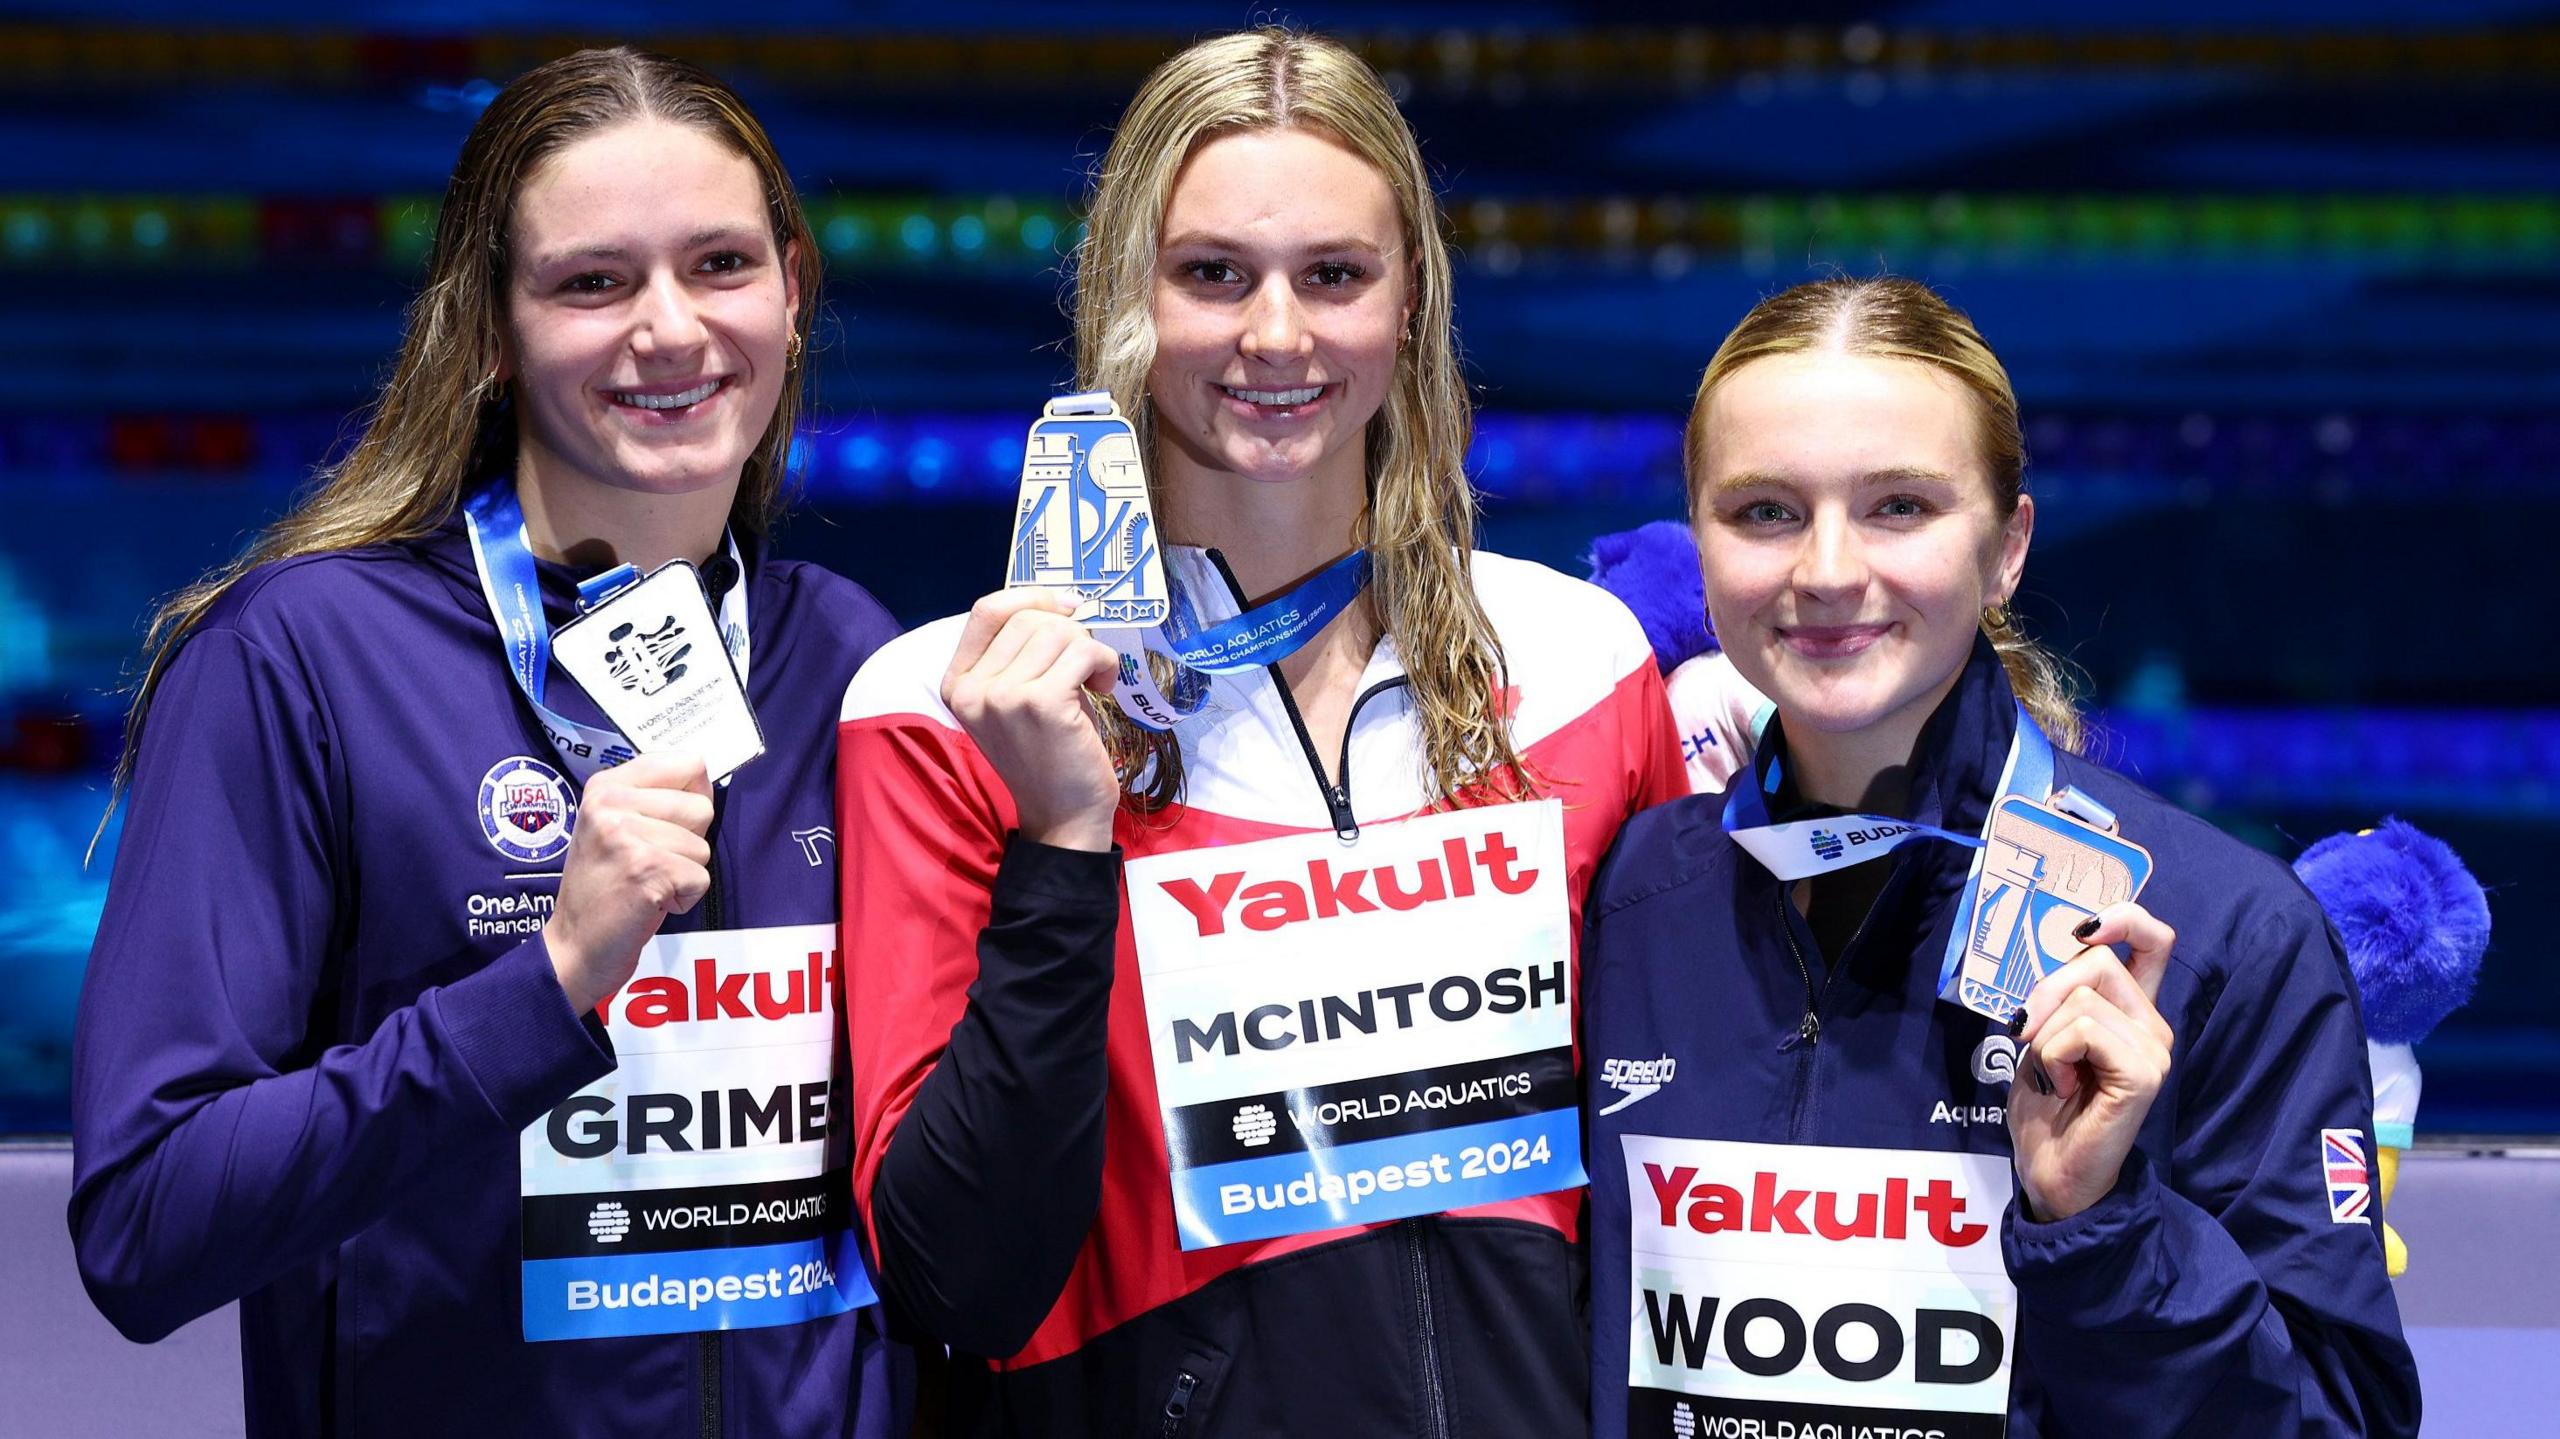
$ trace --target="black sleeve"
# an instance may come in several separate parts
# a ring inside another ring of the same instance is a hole
[[[1053,848],[1012,835],[995,878],[989,921],[976,941],[978,972],[945,1047],[892,1136],[873,1188],[872,1211],[880,1292],[901,1318],[960,1351],[988,1357],[1010,1356],[1025,1345],[1060,1293],[1099,1208],[1103,1162],[1107,1032],[1119,912],[1118,855]]]

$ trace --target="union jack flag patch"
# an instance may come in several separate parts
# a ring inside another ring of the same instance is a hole
[[[2330,1211],[2334,1223],[2370,1224],[2370,1175],[2361,1131],[2352,1128],[2320,1130],[2324,1172]]]

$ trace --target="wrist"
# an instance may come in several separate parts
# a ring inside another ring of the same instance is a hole
[[[1114,810],[1104,810],[1098,814],[1084,813],[1059,818],[1034,820],[1026,815],[1017,831],[1022,839],[1054,848],[1099,853],[1109,851],[1113,844],[1112,821]]]
[[[554,977],[574,1013],[583,1015],[593,1010],[603,999],[602,992],[592,992],[586,977],[590,971],[574,941],[556,920],[545,925],[541,935]]]

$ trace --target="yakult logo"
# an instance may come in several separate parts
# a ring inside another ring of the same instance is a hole
[[[842,973],[835,952],[808,951],[804,964],[779,975],[765,970],[725,971],[717,958],[695,958],[690,978],[650,975],[608,995],[597,1007],[598,1019],[607,1024],[622,1022],[641,1030],[664,1025],[732,1019],[778,1020],[797,1015],[826,1013]]]
[[[1828,1240],[1875,1239],[1899,1241],[1921,1237],[1951,1249],[1979,1244],[1991,1231],[1991,1225],[1969,1221],[1967,1201],[1948,1178],[1932,1178],[1915,1191],[1909,1178],[1891,1177],[1878,1190],[1843,1194],[1837,1190],[1782,1187],[1779,1174],[1765,1168],[1753,1174],[1747,1189],[1701,1179],[1697,1167],[1644,1164],[1658,1207],[1657,1222],[1666,1228],[1682,1224],[1702,1234],[1739,1233],[1815,1236]]]
[[[1453,837],[1443,842],[1440,855],[1412,862],[1409,877],[1402,865],[1336,869],[1331,860],[1307,860],[1302,872],[1256,880],[1243,869],[1213,874],[1205,885],[1188,877],[1160,880],[1159,887],[1191,916],[1202,939],[1225,934],[1233,921],[1250,931],[1269,932],[1291,924],[1385,911],[1405,912],[1429,904],[1475,897],[1480,885],[1502,895],[1522,895],[1538,880],[1539,870],[1514,868],[1521,856],[1500,832],[1491,832],[1474,841]]]

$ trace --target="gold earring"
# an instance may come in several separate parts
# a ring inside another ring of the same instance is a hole
[[[2008,629],[2012,623],[2013,617],[2004,601],[1996,601],[1982,612],[1982,624],[1988,630],[1999,631]]]
[[[803,344],[800,334],[795,330],[789,337],[787,345],[787,361],[792,362],[797,362],[801,356]]]

